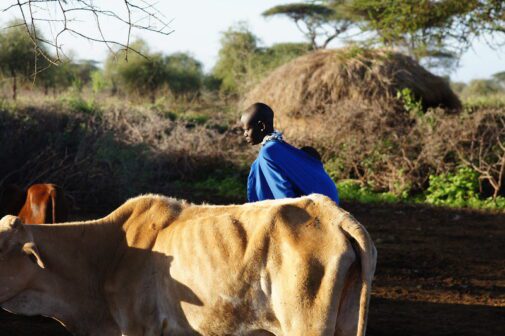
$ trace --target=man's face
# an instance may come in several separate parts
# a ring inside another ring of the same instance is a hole
[[[264,136],[265,126],[263,122],[259,121],[254,122],[249,114],[244,114],[241,118],[241,122],[244,132],[244,136],[247,142],[251,145],[256,145],[262,142]]]

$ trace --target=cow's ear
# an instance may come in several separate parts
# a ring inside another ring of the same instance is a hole
[[[2,229],[2,231],[13,230],[20,229],[18,228],[22,227],[22,223],[19,217],[11,215],[7,215],[0,219],[0,229]]]
[[[29,257],[34,258],[34,261],[40,268],[45,269],[45,265],[42,260],[40,256],[40,254],[36,246],[33,242],[28,242],[24,244],[22,249],[24,253],[26,253]]]

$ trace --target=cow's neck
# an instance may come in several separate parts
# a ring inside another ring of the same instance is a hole
[[[90,222],[86,223],[65,224],[61,225],[28,226],[33,235],[34,240],[40,252],[42,260],[46,264],[46,269],[40,270],[40,277],[36,277],[37,283],[32,284],[33,288],[32,302],[41,301],[31,307],[39,311],[23,312],[30,314],[40,314],[57,318],[77,335],[82,334],[101,335],[100,330],[109,330],[114,329],[115,324],[110,314],[103,290],[104,280],[113,265],[116,251],[124,237],[124,233],[120,227],[104,222]],[[90,327],[96,330],[89,330]]]
[[[46,265],[49,272],[54,273],[63,274],[68,278],[72,278],[81,279],[80,274],[87,274],[88,277],[98,280],[104,275],[113,259],[116,247],[124,240],[125,234],[121,227],[114,224],[103,221],[88,222],[53,225],[31,225],[27,226],[32,233],[34,241],[40,252],[42,260]]]

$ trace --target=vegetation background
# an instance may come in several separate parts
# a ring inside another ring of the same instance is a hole
[[[306,43],[282,43],[266,47],[245,24],[234,25],[222,34],[218,61],[210,72],[205,72],[200,62],[189,54],[180,52],[169,54],[153,52],[148,44],[139,39],[130,43],[138,54],[114,48],[104,63],[55,56],[49,44],[31,38],[37,27],[12,22],[0,32],[0,183],[25,186],[37,182],[59,183],[87,211],[103,212],[112,209],[129,197],[140,193],[156,192],[197,201],[226,202],[244,202],[248,168],[256,154],[256,149],[248,147],[242,139],[238,118],[246,97],[281,67],[301,56],[312,55],[336,38],[347,41],[347,47],[334,53],[345,70],[360,78],[367,77],[374,68],[362,60],[377,61],[381,52],[388,63],[399,53],[432,71],[448,73],[457,66],[460,55],[482,34],[494,34],[497,46],[505,29],[505,8],[501,1],[402,1],[356,0],[352,1],[309,1],[265,9],[264,17],[285,16],[294,22],[306,36]],[[444,78],[463,103],[458,107],[426,106],[426,100],[408,85],[395,85],[386,99],[365,104],[362,96],[342,100],[338,97],[321,108],[319,128],[308,127],[289,133],[289,123],[284,127],[294,145],[312,145],[321,152],[326,169],[337,184],[343,199],[365,202],[425,202],[435,205],[505,210],[505,69],[491,78],[462,83],[451,82],[449,77]],[[297,120],[308,120],[314,116],[300,105]],[[359,71],[351,64],[366,63]],[[414,72],[412,81],[421,80]],[[425,90],[438,90],[429,86]]]

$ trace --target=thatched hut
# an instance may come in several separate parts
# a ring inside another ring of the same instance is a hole
[[[408,88],[415,100],[421,101],[423,108],[441,107],[454,111],[462,107],[458,97],[454,94],[446,80],[431,73],[410,57],[402,54],[386,50],[371,50],[353,47],[336,50],[321,50],[299,57],[275,70],[246,95],[241,104],[243,108],[259,100],[272,106],[280,123],[302,119],[307,116],[324,115],[335,117],[335,111],[347,106],[374,106],[374,109],[386,109],[398,113],[405,109],[404,104],[397,97],[398,92]]]

